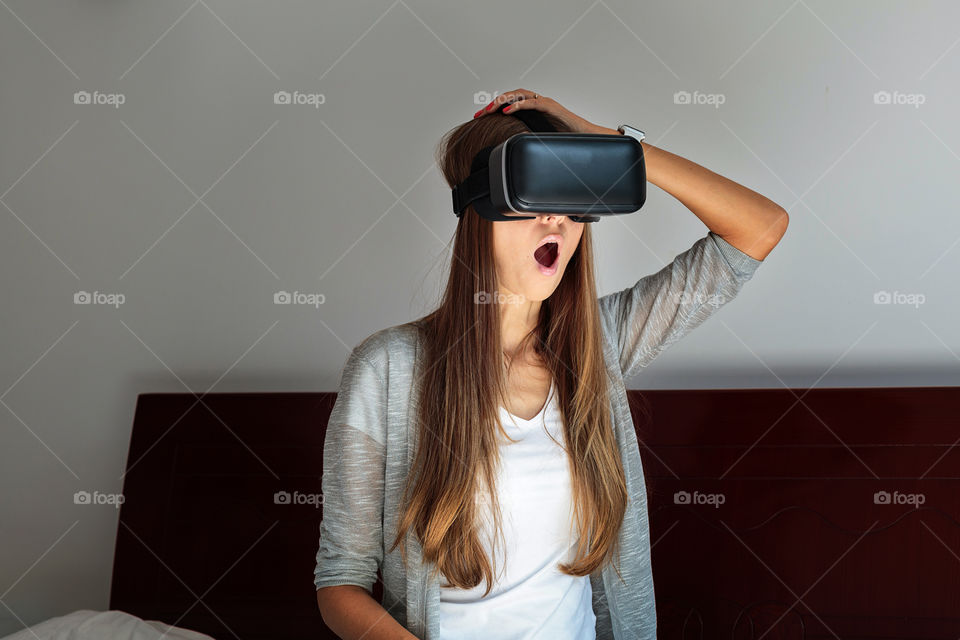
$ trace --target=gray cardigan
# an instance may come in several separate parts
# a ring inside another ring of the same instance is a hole
[[[322,480],[323,510],[315,572],[315,587],[354,584],[371,591],[380,568],[385,589],[382,604],[389,614],[421,640],[439,640],[439,579],[428,575],[434,564],[423,561],[421,546],[412,531],[404,539],[411,571],[404,568],[399,547],[389,554],[384,553],[396,530],[401,493],[416,449],[417,431],[413,426],[419,397],[415,371],[419,352],[417,326],[412,322],[376,331],[353,349],[343,368],[338,394],[328,422],[324,444]],[[644,473],[624,382],[734,297],[761,263],[710,231],[661,270],[620,291],[598,298],[603,329],[605,361],[613,376],[610,409],[623,462],[630,499],[620,533],[621,550],[618,561],[623,581],[611,565],[590,575],[598,640],[656,639],[656,615]]]

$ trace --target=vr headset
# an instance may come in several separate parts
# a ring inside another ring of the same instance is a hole
[[[515,134],[500,144],[482,148],[473,159],[470,176],[452,189],[453,210],[458,219],[469,204],[484,218],[495,221],[531,219],[544,214],[565,215],[575,222],[594,222],[605,216],[633,213],[639,210],[645,202],[646,178],[642,144],[632,136],[559,132],[537,110],[518,110],[512,114],[525,123],[532,133]],[[496,111],[502,111],[506,103]]]

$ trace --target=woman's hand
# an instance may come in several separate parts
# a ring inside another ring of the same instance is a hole
[[[572,132],[581,133],[620,134],[616,130],[596,125],[570,111],[551,98],[542,96],[526,89],[518,89],[498,95],[487,107],[475,112],[474,118],[481,117],[486,114],[494,112],[504,103],[510,103],[510,106],[504,108],[503,113],[510,114],[523,109],[533,109],[550,114],[558,118],[570,128]]]

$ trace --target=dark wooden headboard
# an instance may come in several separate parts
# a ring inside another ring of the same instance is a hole
[[[960,634],[960,387],[629,391],[646,473],[660,639],[948,639]],[[316,608],[313,572],[321,510],[310,497],[319,495],[325,425],[335,399],[335,393],[217,393],[198,398],[189,394],[145,394],[138,397],[118,531],[110,607],[223,638],[278,640],[329,637]]]

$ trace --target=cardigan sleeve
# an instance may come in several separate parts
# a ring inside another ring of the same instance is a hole
[[[598,298],[601,320],[608,339],[615,342],[623,376],[627,378],[646,366],[661,352],[690,332],[737,295],[762,262],[739,250],[711,230],[658,272],[644,277],[632,286]]]
[[[353,350],[343,369],[338,394],[327,424],[323,450],[322,485],[322,516],[315,572],[315,588],[351,584],[361,586],[371,592],[383,559],[382,526],[386,446],[386,387],[376,368],[361,350],[362,345]]]

